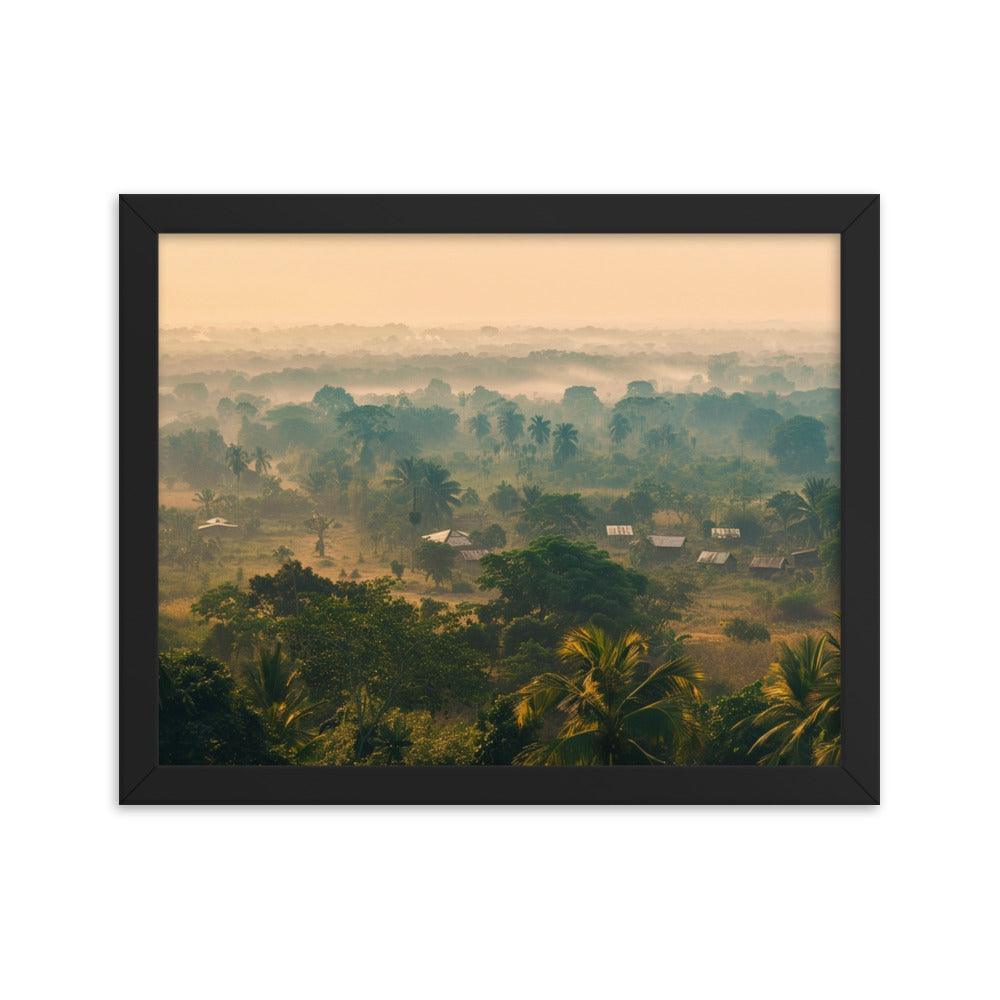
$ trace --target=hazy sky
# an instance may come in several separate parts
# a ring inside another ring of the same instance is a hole
[[[194,326],[404,323],[411,326],[496,325],[677,327],[746,324],[819,326],[832,332],[839,326],[839,237],[835,235],[578,235],[160,235],[160,327]]]

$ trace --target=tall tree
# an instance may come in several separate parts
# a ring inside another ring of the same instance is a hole
[[[617,448],[621,446],[630,434],[632,429],[629,420],[620,410],[613,413],[609,425],[609,433],[613,446]]]
[[[249,458],[245,450],[236,443],[227,448],[225,460],[226,466],[236,479],[236,504],[237,520],[239,520],[240,484],[242,475],[249,467]]]
[[[498,417],[498,428],[508,448],[513,449],[516,440],[524,434],[525,416],[512,406],[509,405],[500,410]]]
[[[686,656],[676,656],[654,667],[647,659],[648,643],[634,630],[615,639],[596,626],[586,625],[567,632],[559,651],[560,658],[578,669],[570,676],[549,672],[533,679],[519,691],[518,720],[523,723],[558,709],[566,718],[554,738],[530,745],[517,756],[515,763],[533,765],[673,764],[679,753],[698,743],[699,727],[695,708],[700,699],[700,673]]]
[[[211,488],[206,487],[194,495],[195,502],[197,502],[202,513],[205,518],[211,517],[213,509],[218,497]]]
[[[560,465],[571,459],[576,455],[578,448],[578,432],[572,423],[559,423],[556,428],[553,437],[553,453],[555,464]]]
[[[546,446],[550,438],[551,428],[551,421],[539,414],[535,414],[532,418],[528,426],[528,434],[537,447],[540,449]]]
[[[485,413],[479,412],[467,420],[467,426],[470,431],[475,437],[481,447],[485,439],[488,437],[492,430],[489,419]]]
[[[835,763],[839,758],[840,720],[840,667],[839,642],[828,634],[820,637],[807,635],[793,646],[783,642],[777,659],[771,666],[762,691],[769,705],[753,719],[753,724],[764,731],[750,749],[766,751],[762,764],[800,764]]]
[[[253,458],[253,464],[254,470],[257,474],[263,476],[270,472],[272,457],[262,446],[257,446],[254,451]]]
[[[315,552],[322,558],[326,556],[325,547],[325,534],[333,524],[332,519],[323,515],[318,512],[314,512],[306,523],[306,527],[318,536],[314,548]]]

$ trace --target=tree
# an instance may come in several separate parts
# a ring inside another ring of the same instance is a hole
[[[777,461],[780,468],[784,471],[796,473],[809,471],[821,467],[825,464],[829,450],[825,436],[825,428],[822,422],[812,417],[798,415],[792,417],[775,428],[768,451]]]
[[[280,565],[292,558],[294,554],[293,550],[289,547],[285,545],[280,545],[272,552],[272,556]]]
[[[556,428],[553,437],[553,453],[555,464],[560,465],[570,460],[576,455],[578,448],[578,430],[570,423],[559,423]]]
[[[325,534],[333,524],[332,519],[316,512],[314,512],[305,524],[306,528],[317,535],[317,540],[314,547],[315,552],[322,558],[326,556],[325,545]]]
[[[595,626],[584,626],[567,632],[559,651],[560,658],[578,669],[570,676],[552,672],[536,677],[519,691],[518,722],[526,722],[558,709],[566,718],[554,738],[529,745],[514,761],[524,765],[665,764],[674,762],[677,756],[699,742],[699,724],[695,708],[700,699],[701,675],[689,658],[680,655],[655,666],[647,660],[648,643],[634,630],[616,639]]]
[[[482,503],[480,497],[477,491],[471,487],[467,487],[461,495],[460,499],[463,506],[470,507],[478,506]]]
[[[705,748],[703,763],[713,765],[748,765],[756,763],[762,755],[761,750],[751,750],[761,733],[754,723],[754,718],[768,706],[762,692],[762,682],[758,680],[732,695],[720,697],[710,705],[702,705]]]
[[[762,732],[751,749],[766,751],[762,764],[799,764],[836,763],[839,759],[840,717],[840,667],[839,644],[832,635],[817,636],[807,635],[793,646],[782,641],[778,658],[771,666],[761,689],[768,706],[754,717],[753,722]]]
[[[590,543],[573,542],[563,537],[551,535],[534,539],[526,548],[485,555],[481,561],[480,590],[499,590],[499,597],[480,608],[481,620],[512,620],[525,615],[554,616],[565,626],[592,621],[604,627],[618,627],[630,621],[638,597],[647,591],[648,581],[646,577],[613,561],[607,553]]]
[[[424,571],[426,579],[433,578],[435,585],[439,587],[442,582],[451,578],[456,558],[456,549],[449,544],[424,540],[417,546],[415,562],[416,567]]]
[[[423,474],[423,484],[425,512],[431,523],[439,523],[443,521],[450,521],[453,508],[461,505],[459,494],[460,484],[451,478],[448,470],[434,461],[424,463]]]
[[[782,419],[779,413],[772,409],[762,408],[756,408],[749,411],[743,419],[740,428],[740,437],[760,448],[766,448],[772,440],[774,432],[782,424]]]
[[[548,534],[561,534],[572,537],[586,532],[592,521],[592,517],[583,502],[580,493],[572,494],[544,494],[525,508],[517,524],[517,531],[524,537],[530,538]]]
[[[503,548],[507,542],[507,536],[502,526],[494,523],[483,529],[473,530],[470,534],[470,539],[473,545],[478,548],[493,549]]]
[[[289,650],[297,661],[310,695],[323,700],[355,729],[352,756],[355,761],[364,760],[373,751],[379,726],[393,709],[438,711],[446,703],[469,698],[481,691],[484,680],[479,658],[452,628],[442,627],[436,619],[423,620],[414,605],[391,594],[389,580],[352,584],[339,584],[337,594],[305,602],[300,612],[283,624]]]
[[[481,447],[486,438],[490,435],[492,429],[488,418],[485,413],[479,412],[472,416],[467,422],[467,427],[474,436]]]
[[[516,710],[516,699],[503,695],[497,695],[487,708],[480,711],[476,726],[477,735],[473,763],[480,765],[511,765],[518,754],[534,740],[540,727],[538,720],[528,720],[523,726],[518,722]]]
[[[488,499],[491,505],[501,514],[509,514],[518,508],[520,502],[517,489],[506,481],[502,481]]]
[[[245,450],[236,443],[227,448],[225,460],[226,466],[236,479],[236,500],[237,518],[239,515],[239,497],[241,476],[249,467],[249,459]]]
[[[528,435],[539,449],[545,447],[548,443],[551,431],[551,421],[539,414],[535,414],[532,418],[528,426]]]
[[[511,405],[507,405],[498,413],[498,429],[508,448],[513,449],[516,440],[523,435],[525,419],[524,415]]]
[[[331,415],[354,407],[355,403],[353,397],[341,387],[333,387],[325,385],[313,395],[313,403],[321,408],[326,414]]]
[[[405,568],[404,564],[398,560],[393,559],[390,563],[390,569],[393,574],[398,580],[402,580]]]
[[[264,721],[240,698],[231,674],[222,663],[197,652],[160,654],[159,663],[159,760],[161,764],[180,765],[247,765],[288,763],[285,755],[270,741]]]
[[[293,752],[301,751],[310,740],[306,719],[317,710],[310,700],[299,671],[282,653],[281,643],[276,643],[272,648],[259,650],[257,658],[247,671],[246,680],[251,704],[261,713],[274,739],[282,746]]]
[[[304,567],[299,560],[289,559],[273,574],[251,576],[248,586],[247,606],[267,615],[279,618],[295,614],[301,608],[303,600],[311,595],[329,595],[336,592],[336,585],[328,579],[314,572],[311,567]]]
[[[613,446],[617,448],[621,446],[630,434],[632,429],[631,425],[627,417],[620,411],[615,411],[609,423],[609,432]]]
[[[205,487],[193,496],[197,503],[205,519],[211,517],[214,505],[219,498],[215,492],[210,488]]]
[[[253,467],[256,474],[262,476],[270,472],[272,457],[262,446],[258,446],[254,449],[253,458]]]

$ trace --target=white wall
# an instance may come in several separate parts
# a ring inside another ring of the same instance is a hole
[[[845,997],[985,994],[995,894],[994,754],[997,677],[994,558],[954,560],[953,545],[993,548],[990,536],[950,530],[995,517],[982,469],[996,467],[996,441],[975,439],[974,427],[995,430],[997,218],[993,39],[985,4],[748,3],[213,3],[20,4],[5,16],[2,274],[4,471],[3,510],[7,531],[3,577],[8,595],[2,737],[5,768],[4,980],[12,997],[55,997],[90,989],[106,997],[443,996]],[[883,194],[884,806],[846,809],[118,809],[115,804],[116,191],[878,192]],[[68,504],[61,483],[90,481]],[[942,544],[916,542],[929,527]]]

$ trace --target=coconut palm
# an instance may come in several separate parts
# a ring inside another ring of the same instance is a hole
[[[299,672],[282,654],[281,644],[277,643],[273,648],[260,650],[257,658],[248,669],[246,679],[250,700],[262,713],[270,729],[281,743],[290,747],[301,748],[307,738],[306,719],[315,709],[301,680]]]
[[[559,423],[555,429],[553,437],[553,453],[555,464],[560,465],[574,457],[578,449],[578,432],[572,423]]]
[[[515,758],[515,763],[532,765],[663,764],[671,762],[680,751],[699,742],[699,729],[695,709],[700,697],[701,674],[686,656],[675,656],[654,667],[647,659],[648,642],[633,630],[615,639],[596,626],[586,625],[567,632],[558,653],[562,660],[579,668],[572,676],[549,672],[536,677],[518,691],[518,721],[523,724],[557,709],[567,718],[553,739],[531,744]]]
[[[515,441],[524,434],[525,416],[510,405],[500,411],[498,418],[498,428],[500,433],[507,445],[508,449],[513,449]]]
[[[449,470],[435,462],[431,461],[423,464],[423,489],[425,510],[430,521],[450,520],[453,508],[462,504],[459,494],[461,488],[458,482],[451,479]]]
[[[551,421],[539,414],[535,414],[532,418],[528,426],[528,434],[531,438],[537,447],[541,448],[547,445],[550,435]]]
[[[631,425],[627,417],[619,411],[614,413],[609,423],[609,432],[613,446],[617,448],[621,446],[630,434],[632,429]]]
[[[526,509],[530,507],[543,496],[543,492],[542,488],[536,485],[527,485],[522,488],[523,504],[523,508]]]
[[[481,445],[486,437],[488,437],[492,429],[488,418],[485,413],[480,412],[471,417],[467,422],[467,426],[470,431],[476,438],[477,442]]]
[[[253,456],[253,467],[256,474],[263,476],[270,472],[272,457],[263,447],[257,446],[254,451]]]
[[[239,518],[239,505],[241,476],[249,467],[249,458],[246,451],[236,443],[228,447],[225,456],[225,464],[236,479],[236,511],[237,521]]]
[[[194,499],[198,504],[203,516],[207,518],[211,517],[214,505],[219,498],[215,492],[209,488],[205,488],[194,495]]]
[[[838,762],[840,752],[840,663],[839,642],[828,634],[819,637],[807,635],[794,646],[781,642],[778,659],[772,664],[762,689],[769,706],[753,717],[753,726],[765,730],[750,749],[766,751],[761,764],[809,764]]]

